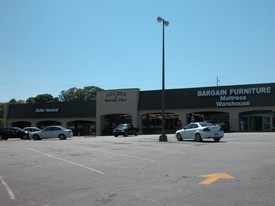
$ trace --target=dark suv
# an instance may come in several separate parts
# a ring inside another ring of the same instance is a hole
[[[23,129],[16,127],[11,127],[7,128],[1,128],[0,131],[0,140],[6,140],[10,138],[16,138],[25,139],[23,140],[29,139],[29,132],[23,130]]]

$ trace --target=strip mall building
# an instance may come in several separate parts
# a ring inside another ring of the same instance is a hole
[[[162,90],[146,91],[141,91],[138,89],[120,89],[118,90],[106,90],[98,92],[96,100],[92,101],[70,102],[57,102],[26,104],[6,104],[4,116],[5,126],[16,126],[20,127],[33,126],[42,128],[49,125],[59,125],[73,129],[75,135],[108,135],[112,134],[112,130],[117,124],[126,122],[133,123],[133,125],[140,128],[140,134],[157,134],[161,133],[161,123],[162,119],[161,110],[161,100]],[[174,133],[178,120],[182,121],[184,125],[192,121],[210,121],[227,125],[230,131],[242,131],[246,132],[263,131],[275,131],[275,83],[267,83],[265,84],[258,84],[225,86],[182,89],[170,89],[165,91],[165,127],[167,133]]]

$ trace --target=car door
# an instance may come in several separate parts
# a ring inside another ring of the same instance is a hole
[[[51,132],[51,127],[47,127],[45,128],[41,131],[39,135],[40,135],[41,138],[50,138]]]
[[[8,138],[20,138],[20,133],[18,129],[16,128],[11,128],[10,137]]]
[[[51,137],[49,138],[57,138],[59,136],[61,128],[57,127],[52,127],[51,133]]]
[[[23,136],[20,130],[16,128],[13,128],[14,139],[15,138],[22,138]]]
[[[15,132],[14,128],[7,128],[5,132],[6,133],[6,137],[9,138],[14,138],[15,134]]]
[[[191,125],[193,124],[189,124],[185,126],[183,130],[181,130],[181,135],[183,139],[189,139],[189,130],[191,129]]]
[[[190,130],[189,131],[189,138],[191,139],[195,139],[195,135],[197,131],[199,126],[197,125],[199,124],[193,123],[191,126]]]
[[[56,127],[50,127],[50,130],[48,132],[48,138],[54,138],[58,137],[58,135],[60,128]]]
[[[133,125],[129,125],[129,132],[130,134],[134,134],[135,132]]]

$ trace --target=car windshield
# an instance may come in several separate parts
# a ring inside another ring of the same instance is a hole
[[[119,129],[128,127],[127,126],[127,124],[121,124],[116,127]]]
[[[17,131],[25,132],[26,131],[20,128],[16,128]]]

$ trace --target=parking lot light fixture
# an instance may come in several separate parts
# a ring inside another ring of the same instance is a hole
[[[167,135],[165,133],[165,41],[164,43],[165,37],[164,39],[165,34],[165,30],[164,28],[169,25],[169,22],[164,20],[163,18],[159,17],[157,17],[157,21],[160,23],[162,22],[163,27],[162,30],[163,35],[161,36],[163,37],[162,40],[162,107],[161,105],[162,111],[162,130],[161,134],[159,138],[159,141],[167,141]]]

